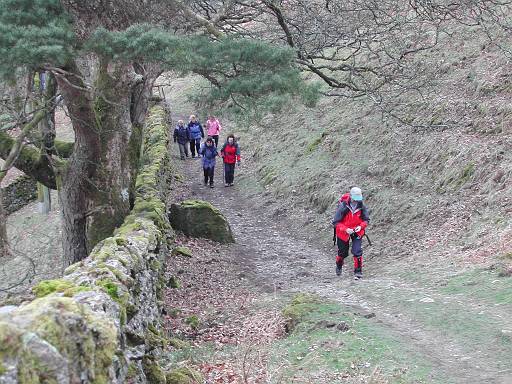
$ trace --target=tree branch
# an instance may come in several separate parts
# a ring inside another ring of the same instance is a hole
[[[37,148],[28,147],[23,145],[23,140],[28,133],[37,126],[42,119],[46,117],[46,110],[41,110],[34,115],[33,119],[24,126],[19,136],[15,139],[5,132],[0,132],[0,157],[4,159],[5,163],[0,172],[0,178],[4,177],[7,170],[13,166],[19,169],[39,182],[52,189],[56,189],[56,178],[51,165],[46,156],[41,156],[40,152]]]
[[[187,18],[196,22],[202,26],[212,35],[219,39],[224,37],[224,33],[219,30],[213,23],[204,17],[199,14],[194,12],[181,1],[179,0],[170,0],[171,3],[175,5],[180,9],[181,9]]]

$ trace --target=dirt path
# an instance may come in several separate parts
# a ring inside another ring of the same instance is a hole
[[[200,198],[211,202],[227,216],[238,243],[226,250],[236,262],[236,266],[257,286],[263,285],[267,291],[288,292],[312,292],[354,308],[354,312],[373,317],[373,321],[387,333],[400,341],[407,355],[413,360],[419,360],[431,367],[430,379],[434,382],[451,383],[512,383],[512,370],[509,365],[512,355],[512,319],[507,314],[511,311],[510,279],[491,280],[496,277],[484,271],[478,273],[454,282],[446,276],[440,276],[437,272],[412,266],[411,277],[399,270],[395,276],[389,274],[390,268],[378,268],[384,263],[393,263],[390,259],[371,262],[366,266],[364,280],[355,282],[352,278],[350,271],[346,270],[341,279],[334,276],[333,249],[328,252],[320,246],[290,232],[284,221],[277,221],[269,218],[265,209],[256,199],[247,198],[237,186],[229,188],[222,187],[220,167],[216,170],[216,189],[205,188],[202,184],[199,159],[190,159],[181,163],[186,180],[183,198]],[[488,287],[480,287],[477,279],[482,276],[488,277]],[[483,294],[479,288],[497,293],[501,292],[501,296]]]

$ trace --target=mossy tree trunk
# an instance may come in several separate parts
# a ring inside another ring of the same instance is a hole
[[[137,86],[140,81],[147,90],[138,96],[144,99],[141,113],[145,115],[147,111],[147,103],[154,78],[137,76],[131,64],[113,64],[106,61],[100,61],[93,86],[90,90],[83,83],[75,68],[71,68],[70,74],[56,76],[69,112],[75,134],[75,143],[73,153],[58,175],[59,197],[62,205],[63,223],[63,247],[67,265],[83,259],[98,242],[111,235],[114,229],[121,224],[130,210],[133,200],[136,174],[142,138],[142,120],[134,120],[133,103],[134,92],[141,89]]]
[[[63,222],[63,235],[62,240],[66,265],[82,260],[98,242],[111,235],[113,229],[121,224],[133,204],[136,176],[142,140],[142,128],[147,111],[153,83],[160,73],[156,66],[134,66],[130,63],[113,63],[106,60],[88,68],[95,68],[93,75],[88,77],[92,82],[87,85],[77,65],[73,62],[65,69],[52,69],[67,108],[75,135],[75,142],[69,146],[56,142],[51,151],[45,151],[43,145],[40,149],[32,146],[20,146],[18,153],[12,164],[51,189],[58,189],[61,203]],[[18,142],[8,134],[0,131],[0,157],[6,159]],[[39,122],[44,114],[40,112],[38,118],[32,120]]]

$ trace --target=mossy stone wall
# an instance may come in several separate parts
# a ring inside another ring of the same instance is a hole
[[[146,362],[156,361],[164,343],[161,318],[164,267],[173,235],[166,214],[165,198],[171,171],[167,148],[167,112],[163,106],[158,105],[151,108],[144,131],[144,145],[137,184],[137,193],[133,210],[113,236],[100,242],[86,259],[67,268],[62,279],[43,281],[33,288],[36,298],[19,306],[0,307],[0,384],[65,383],[127,383],[129,377],[132,382],[149,384],[148,373],[155,370]]]
[[[35,180],[28,176],[20,176],[13,182],[4,188],[3,193],[3,200],[4,208],[7,214],[11,214],[37,199],[37,184]]]

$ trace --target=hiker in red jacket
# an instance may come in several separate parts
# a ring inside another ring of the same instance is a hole
[[[235,164],[241,165],[240,148],[238,144],[235,139],[234,135],[230,134],[227,139],[220,152],[224,162],[224,166],[225,186],[234,186],[234,180]]]
[[[348,256],[350,241],[352,241],[352,250],[354,265],[354,277],[358,279],[362,278],[363,255],[362,246],[362,239],[369,221],[369,216],[367,208],[362,202],[363,198],[361,189],[357,187],[352,187],[348,196],[345,195],[341,198],[332,223],[335,228],[338,251],[336,259],[336,275],[340,276],[342,273],[342,267],[344,263],[344,259]]]

